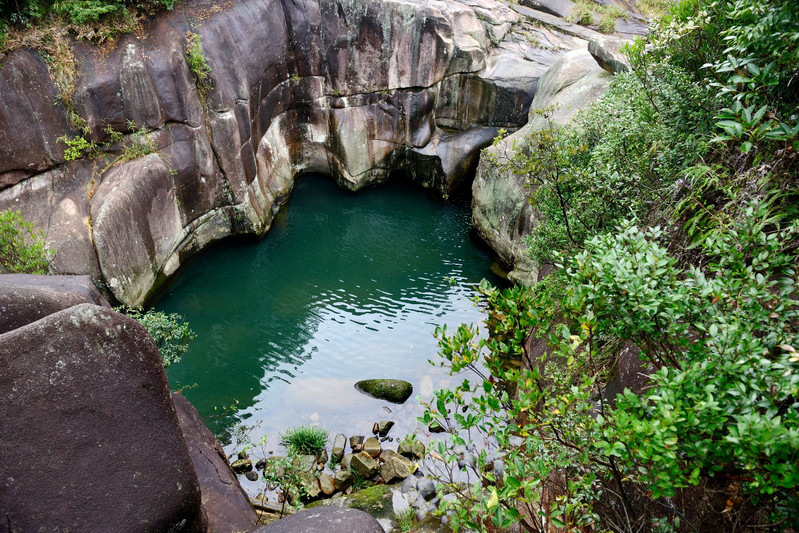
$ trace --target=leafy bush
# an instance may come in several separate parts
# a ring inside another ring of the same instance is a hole
[[[1,210],[0,215],[0,268],[9,273],[46,274],[51,260],[51,255],[46,246],[43,233],[35,230],[33,224],[24,220],[18,210]]]
[[[289,428],[280,434],[281,444],[286,447],[291,454],[300,455],[315,455],[322,451],[326,447],[328,435],[328,431],[323,428],[316,426],[305,425],[293,428]]]
[[[713,108],[707,90],[695,84],[683,70],[666,65],[657,67],[652,79],[644,82],[634,73],[615,75],[606,94],[592,106],[578,115],[568,129],[551,124],[518,142],[510,161],[497,161],[506,170],[528,178],[531,190],[530,200],[542,219],[530,232],[530,253],[539,263],[553,260],[553,252],[578,251],[586,239],[610,230],[624,217],[643,217],[654,202],[661,201],[680,173],[706,151],[702,136],[710,131]],[[547,119],[551,110],[537,110]]]
[[[452,435],[434,447],[446,464],[441,471],[467,470],[471,485],[442,477],[443,492],[452,491],[460,498],[441,502],[441,511],[451,515],[453,528],[486,531],[522,520],[530,531],[559,527],[622,531],[685,531],[798,527],[799,519],[799,339],[797,171],[797,92],[790,87],[799,76],[799,5],[788,0],[683,0],[628,50],[634,71],[615,78],[606,96],[565,129],[547,128],[524,141],[506,168],[530,178],[532,203],[544,221],[532,232],[531,252],[538,261],[555,261],[557,268],[546,284],[504,292],[484,286],[491,337],[479,340],[476,328],[462,325],[452,334],[438,329],[440,353],[453,372],[474,369],[479,381],[437,391],[421,420],[426,424],[436,421]],[[649,369],[648,386],[638,393],[609,393],[622,346],[636,346]],[[550,346],[525,371],[506,367],[504,355],[525,355],[522,342],[532,330]],[[623,219],[630,217],[653,226],[656,220],[666,228],[641,229]],[[489,443],[483,451],[473,444]]]
[[[138,321],[145,327],[159,349],[164,367],[168,368],[171,364],[179,362],[191,343],[196,339],[196,335],[190,328],[189,324],[183,321],[183,317],[176,313],[167,314],[163,312],[150,309],[146,311],[135,307],[122,307],[117,310]]]
[[[463,452],[456,447],[469,445],[462,431],[485,433],[472,439],[495,443],[501,454],[483,450],[469,470],[481,480],[467,493],[450,479],[448,489],[461,492],[464,498],[443,504],[456,525],[484,531],[488,520],[501,528],[520,518],[518,503],[529,503],[533,509],[547,503],[542,512],[526,518],[534,528],[542,528],[544,519],[560,527],[596,526],[614,530],[625,515],[623,531],[651,524],[653,520],[680,518],[668,509],[668,499],[707,478],[734,480],[746,502],[727,509],[748,525],[765,524],[769,515],[788,524],[799,517],[785,513],[799,504],[799,351],[799,305],[795,248],[799,238],[799,222],[786,223],[753,206],[745,219],[707,244],[707,254],[715,258],[705,269],[681,268],[659,243],[662,233],[624,225],[617,234],[593,238],[586,249],[564,266],[569,288],[563,314],[577,319],[558,325],[550,341],[554,350],[541,367],[526,371],[502,369],[490,340],[477,340],[473,334],[440,335],[441,352],[455,372],[489,354],[491,377],[473,385],[467,381],[454,390],[438,390],[422,421],[437,420],[453,433],[450,444],[438,443],[438,453],[449,461],[462,464]],[[651,376],[653,386],[639,397],[627,390],[612,402],[602,394],[613,362],[612,356],[622,341],[633,341],[658,370]],[[504,467],[499,474],[489,466],[501,455]],[[515,397],[501,384],[514,383]],[[624,510],[614,517],[610,509]]]

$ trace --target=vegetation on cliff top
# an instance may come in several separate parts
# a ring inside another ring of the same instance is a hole
[[[484,531],[522,520],[533,532],[556,528],[624,531],[736,531],[754,528],[792,532],[799,523],[799,277],[799,217],[797,212],[799,164],[799,4],[791,0],[683,0],[628,50],[633,72],[616,76],[607,94],[568,128],[536,131],[505,169],[529,177],[531,201],[544,220],[533,231],[530,242],[533,258],[558,266],[548,279],[529,289],[483,287],[493,337],[480,341],[472,327],[438,331],[442,357],[454,372],[473,367],[480,380],[437,392],[423,419],[426,424],[435,420],[452,432],[451,443],[437,446],[448,470],[466,469],[477,482],[468,489],[443,477],[443,489],[461,494],[459,500],[442,500],[441,510],[451,516],[453,527]],[[502,363],[506,356],[536,356],[529,370],[508,370]],[[630,370],[639,376],[636,393],[612,389]],[[539,355],[525,352],[530,331],[549,347]],[[471,449],[469,439],[491,442],[488,450]],[[492,373],[486,376],[476,365],[482,359]],[[620,369],[619,355],[625,347],[625,369]]]

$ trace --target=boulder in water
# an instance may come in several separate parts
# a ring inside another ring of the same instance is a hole
[[[355,384],[355,388],[360,392],[372,397],[398,404],[404,403],[413,393],[413,386],[407,381],[395,379],[369,379],[360,381]]]

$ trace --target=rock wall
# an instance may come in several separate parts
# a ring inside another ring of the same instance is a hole
[[[553,48],[541,48],[525,37],[524,17],[503,4],[489,0],[438,1],[434,0],[241,0],[222,3],[205,0],[184,0],[175,11],[155,18],[141,31],[101,47],[77,41],[71,45],[77,60],[77,83],[71,96],[75,112],[88,124],[86,137],[100,148],[76,161],[65,161],[63,137],[73,139],[81,133],[70,125],[68,109],[62,104],[44,61],[32,50],[15,50],[0,65],[0,210],[17,207],[45,233],[49,246],[56,251],[52,267],[54,273],[87,274],[105,283],[117,301],[141,305],[189,257],[218,238],[241,233],[263,235],[300,174],[314,172],[329,174],[343,187],[354,190],[384,181],[398,170],[444,197],[468,183],[481,148],[489,144],[499,128],[522,127],[540,75],[559,55],[558,49],[578,46],[572,37],[550,35]],[[199,35],[212,73],[206,90],[199,90],[185,57],[188,31]],[[158,151],[133,158],[124,146],[155,145]],[[121,141],[112,142],[108,129],[124,134]]]

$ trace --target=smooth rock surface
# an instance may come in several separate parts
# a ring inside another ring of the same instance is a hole
[[[174,410],[158,350],[141,324],[101,306],[81,304],[48,316],[0,336],[0,460],[0,504],[4,527],[11,531],[82,531],[86,532],[205,531],[200,489]]]
[[[59,276],[20,274],[0,274],[0,334],[16,329],[54,313],[82,303],[87,303],[109,307],[108,303],[101,295],[88,276]]]
[[[249,530],[258,520],[246,494],[225,458],[224,449],[207,427],[195,409],[181,393],[172,393],[172,399],[180,428],[184,438],[200,487],[202,504],[208,523],[208,531],[216,533],[237,533]]]
[[[384,533],[383,528],[371,515],[357,509],[328,507],[323,506],[303,510],[292,516],[274,522],[268,525],[255,529],[252,533]]]

